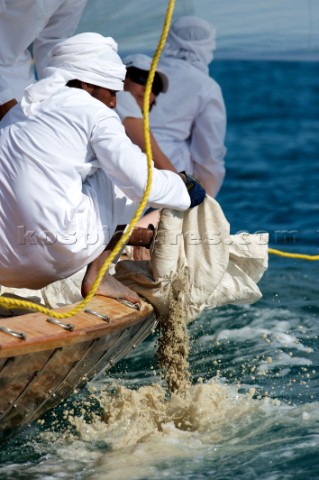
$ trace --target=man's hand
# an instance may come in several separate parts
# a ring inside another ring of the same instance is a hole
[[[189,175],[184,171],[180,172],[179,173],[180,177],[182,178],[185,184],[189,194],[191,201],[190,209],[201,204],[204,200],[206,195],[206,191],[196,179],[190,175]]]
[[[148,228],[137,227],[133,228],[133,230],[128,240],[127,245],[136,246],[140,246],[150,248],[153,238],[155,229],[153,225],[149,224]],[[116,230],[111,240],[107,246],[107,250],[112,250],[120,239],[127,225],[118,225]]]
[[[142,246],[148,248],[150,248],[150,246],[152,242],[154,234],[154,227],[150,225],[148,228],[136,227],[133,230],[128,241],[128,245],[135,246]]]

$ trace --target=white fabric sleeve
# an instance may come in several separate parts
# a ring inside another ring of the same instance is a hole
[[[20,100],[24,89],[27,85],[29,80],[34,81],[34,77],[30,76],[31,70],[31,56],[29,52],[25,50],[29,44],[29,33],[25,34],[24,29],[28,31],[33,30],[34,26],[29,24],[29,18],[25,18],[25,10],[30,6],[25,0],[21,6],[21,2],[14,2],[7,0],[0,0],[0,104],[3,104],[14,98]],[[20,15],[14,10],[21,9]],[[28,24],[28,28],[24,27]]]
[[[4,104],[13,98],[13,94],[10,86],[3,76],[0,73],[0,105],[2,105]]]
[[[147,178],[147,160],[146,155],[142,152],[138,146],[134,145],[126,134],[123,126],[120,121],[118,116],[114,113],[114,117],[106,116],[102,118],[94,125],[91,137],[91,144],[95,154],[101,166],[105,172],[118,187],[133,201],[140,201],[145,189]],[[180,210],[186,210],[190,205],[190,198],[184,183],[178,175],[170,171],[153,169],[153,180],[148,202],[148,204],[156,208],[168,207]]]
[[[50,58],[52,49],[56,43],[64,39],[72,36],[75,32],[86,4],[87,0],[65,0],[48,21],[48,22],[33,43],[33,54],[39,78],[42,78],[43,74],[43,69],[48,65]]]
[[[198,178],[210,196],[215,198],[221,186],[225,175],[224,157],[226,153],[226,149],[224,144],[226,131],[226,112],[223,97],[219,86],[215,84],[203,109],[196,117],[193,126],[190,145],[191,158],[194,165],[193,173],[194,177]]]
[[[135,118],[143,119],[143,115],[135,99],[130,92],[126,91],[122,91],[117,93],[116,98],[116,110],[122,122],[128,117]]]

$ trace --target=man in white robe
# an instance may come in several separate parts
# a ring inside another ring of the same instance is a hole
[[[16,102],[21,100],[25,88],[35,81],[35,66],[38,78],[42,78],[44,68],[48,65],[52,49],[56,43],[74,34],[87,1],[84,0],[0,0],[0,119]],[[28,49],[32,44],[32,56]]]
[[[126,69],[117,53],[117,45],[112,38],[92,33],[83,33],[59,43],[53,50],[50,65],[44,71],[44,78],[27,88],[20,104],[13,107],[3,120],[0,136],[0,284],[9,287],[39,289],[57,280],[65,278],[89,265],[82,289],[84,295],[88,292],[99,268],[108,253],[105,249],[118,225],[127,223],[133,215],[145,189],[147,177],[147,163],[145,154],[130,141],[115,110],[116,92],[122,90]],[[173,172],[154,169],[149,205],[156,208],[169,207],[183,211],[189,208],[192,199],[181,177]],[[137,295],[107,276],[100,286],[98,293],[114,297],[120,296],[131,301],[138,301]],[[73,84],[76,79],[79,88],[71,88],[66,84]],[[119,189],[126,194],[118,195]],[[134,201],[128,203],[126,197]]]
[[[169,85],[165,95],[159,95],[156,101],[156,107],[151,111],[150,118],[151,129],[160,147],[174,165],[178,171],[187,171],[199,180],[210,196],[216,197],[224,179],[225,171],[224,160],[226,149],[224,144],[226,128],[226,114],[224,102],[221,90],[216,81],[209,76],[208,65],[212,60],[215,47],[215,30],[207,21],[191,16],[183,16],[173,22],[169,32],[166,45],[159,63],[159,67],[167,76],[169,80]]]

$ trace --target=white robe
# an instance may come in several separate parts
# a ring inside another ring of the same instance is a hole
[[[218,84],[203,71],[184,60],[168,56],[164,56],[159,65],[161,69],[169,79],[168,91],[164,94],[160,94],[156,100],[156,105],[150,113],[150,123],[152,131],[160,147],[179,171],[184,171],[198,178],[210,196],[215,197],[220,189],[225,175],[224,158],[226,151],[224,143],[226,128],[226,113],[222,93]]]
[[[117,195],[115,186],[122,190],[132,201],[138,202],[142,197],[146,183],[147,173],[146,156],[128,138],[117,114],[83,90],[65,87],[56,94],[37,104],[36,109],[30,117],[26,117],[18,104],[4,117],[0,134],[0,285],[19,288],[40,288],[56,280],[70,276],[92,261],[102,252],[109,241],[117,224],[126,222],[132,217],[134,204],[127,206],[125,198]],[[167,206],[175,209],[186,210],[191,202],[182,179],[172,172],[154,170],[153,181],[148,205],[158,208]]]
[[[143,114],[140,108],[135,99],[131,93],[127,91],[122,91],[117,93],[116,110],[122,122],[127,118],[130,117],[134,118],[143,119]]]
[[[42,78],[43,69],[47,66],[53,46],[59,41],[74,34],[86,4],[86,0],[3,0],[0,4],[0,105],[13,98],[20,100],[26,87],[35,81],[34,68],[28,47],[32,44],[38,77]]]

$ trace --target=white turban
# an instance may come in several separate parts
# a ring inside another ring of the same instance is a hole
[[[213,58],[213,52],[216,48],[216,41],[215,43],[216,32],[215,28],[208,22],[200,18],[193,16],[182,16],[174,21],[171,26],[168,36],[166,45],[164,55],[183,59],[191,63],[196,67],[206,72],[209,64]]]
[[[63,87],[71,80],[75,79],[105,88],[118,91],[123,90],[123,84],[126,72],[126,68],[122,61],[117,53],[117,43],[110,37],[105,37],[96,33],[81,33],[59,43],[53,48],[50,62],[48,67],[44,69],[44,78],[36,83],[31,85],[25,90],[24,95],[21,101],[21,107],[26,115],[31,115],[38,103],[53,95]]]

